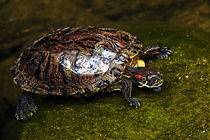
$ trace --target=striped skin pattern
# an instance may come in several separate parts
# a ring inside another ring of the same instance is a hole
[[[33,43],[33,44],[24,50],[12,66],[11,70],[13,74],[13,81],[24,90],[27,91],[40,94],[47,94],[67,96],[69,95],[77,97],[90,96],[104,89],[112,84],[117,80],[118,80],[124,71],[126,65],[129,65],[132,60],[137,58],[139,53],[143,49],[141,42],[134,36],[126,32],[108,28],[103,28],[91,26],[85,27],[74,27],[59,29],[49,33]]]

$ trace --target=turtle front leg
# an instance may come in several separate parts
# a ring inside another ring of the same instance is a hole
[[[171,50],[170,50],[163,46],[159,44],[155,44],[148,46],[144,48],[143,47],[142,54],[143,59],[158,58],[163,58],[168,56],[172,53]]]
[[[24,90],[21,96],[17,105],[15,116],[17,120],[24,120],[33,115],[33,113],[36,113],[37,109],[37,107],[34,102],[34,95],[32,93],[25,91]]]
[[[123,94],[126,100],[129,104],[131,106],[133,106],[137,108],[140,106],[140,101],[135,97],[130,96],[132,95],[132,81],[129,79],[122,77],[122,79],[121,79],[111,87],[107,89],[109,90],[107,90],[108,92],[115,91],[121,91]]]

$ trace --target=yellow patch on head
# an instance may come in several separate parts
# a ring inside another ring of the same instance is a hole
[[[139,59],[138,61],[137,59],[137,62],[135,66],[136,67],[145,67],[145,62],[144,61]]]

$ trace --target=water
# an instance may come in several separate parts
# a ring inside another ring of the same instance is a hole
[[[196,0],[192,2],[191,0],[153,0],[145,1],[137,0],[133,1],[121,0],[110,1],[94,0],[84,0],[80,1],[74,0],[68,1],[56,0],[52,1],[48,0],[44,1],[11,0],[0,0],[0,90],[0,138],[5,139],[22,139],[45,138],[49,137],[53,139],[64,138],[81,139],[128,138],[137,138],[137,137],[166,139],[167,138],[184,138],[207,139],[208,128],[208,116],[209,104],[207,100],[209,91],[208,82],[208,53],[210,46],[209,37],[210,33],[210,3],[206,0]],[[158,42],[170,48],[174,53],[173,57],[148,63],[150,65],[159,69],[164,75],[165,82],[161,92],[157,94],[137,89],[133,89],[136,95],[142,102],[141,108],[136,110],[130,109],[120,95],[97,96],[83,101],[71,98],[66,99],[57,97],[48,97],[38,96],[37,103],[40,109],[36,116],[27,121],[21,122],[15,120],[14,115],[16,104],[21,93],[21,89],[15,86],[12,81],[12,77],[9,69],[14,60],[23,49],[29,44],[51,30],[62,27],[73,26],[82,26],[85,25],[93,25],[109,27],[125,30],[136,35],[147,45]]]

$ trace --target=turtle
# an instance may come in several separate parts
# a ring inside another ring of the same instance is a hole
[[[125,31],[112,28],[92,26],[84,26],[80,27],[75,27],[59,28],[48,33],[25,48],[18,58],[15,61],[11,68],[14,83],[21,88],[23,92],[18,102],[15,114],[16,120],[25,120],[33,115],[37,111],[37,107],[34,102],[35,94],[67,96],[71,96],[79,98],[94,96],[97,93],[107,93],[115,91],[122,93],[129,105],[137,108],[140,106],[140,102],[137,98],[132,96],[132,85],[142,88],[149,89],[156,92],[160,91],[163,84],[163,79],[159,71],[153,68],[145,66],[145,62],[153,59],[166,57],[170,55],[171,51],[165,47],[159,44],[155,44],[144,47],[140,39],[133,35]]]

